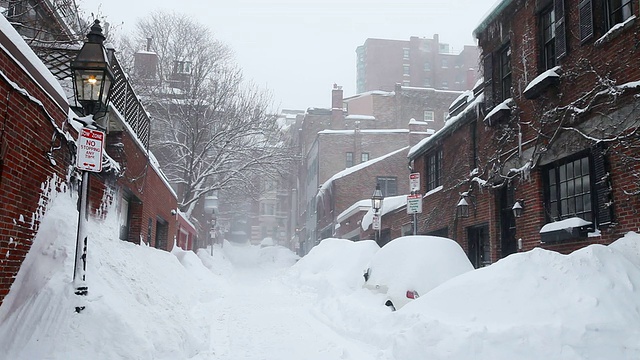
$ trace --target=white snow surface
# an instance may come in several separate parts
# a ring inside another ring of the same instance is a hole
[[[228,243],[196,253],[175,249],[172,253],[117,240],[118,229],[115,211],[103,221],[90,224],[87,277],[89,296],[74,296],[71,282],[75,247],[76,197],[63,193],[53,197],[28,255],[0,311],[0,359],[319,359],[385,360],[425,359],[640,359],[640,235],[631,232],[610,246],[592,245],[567,256],[540,249],[511,255],[485,268],[470,271],[445,282],[394,313],[382,304],[383,296],[363,288],[362,272],[378,248],[372,241],[324,240],[300,261],[291,251],[279,246],[264,247]],[[87,306],[79,315],[73,311],[77,305]]]
[[[591,225],[592,223],[581,218],[577,217],[573,217],[566,219],[562,220],[545,224],[539,231],[541,233],[546,233],[555,231]]]

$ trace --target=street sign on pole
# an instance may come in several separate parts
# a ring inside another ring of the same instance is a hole
[[[413,214],[422,213],[422,195],[420,194],[411,194],[407,196],[407,214]]]
[[[94,172],[102,172],[103,143],[105,132],[86,128],[82,128],[78,140],[78,145],[77,160],[76,164],[79,170]]]
[[[411,173],[410,176],[410,192],[420,192],[420,173],[416,173],[418,172],[414,173]]]
[[[378,214],[374,214],[372,222],[372,229],[375,230],[380,230],[381,228],[380,220],[380,216]]]

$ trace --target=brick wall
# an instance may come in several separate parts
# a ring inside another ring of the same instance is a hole
[[[55,174],[61,182],[65,180],[67,167],[71,159],[69,149],[65,140],[59,136],[55,127],[62,129],[67,117],[66,110],[43,90],[44,86],[40,85],[17,64],[13,57],[4,51],[0,51],[0,70],[4,76],[0,76],[0,111],[2,112],[0,134],[0,304],[8,293],[20,266],[31,246],[33,238],[38,229],[41,213],[38,213],[39,201],[42,195],[46,203],[47,198],[42,194],[41,185]],[[25,91],[42,105],[19,92],[16,87]],[[52,152],[55,166],[47,158],[48,152]],[[51,149],[60,146],[58,150]]]

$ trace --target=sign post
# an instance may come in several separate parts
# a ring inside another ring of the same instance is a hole
[[[422,212],[422,196],[420,193],[420,173],[411,173],[409,181],[411,194],[407,198],[407,213],[412,214],[413,220],[413,235],[417,235],[417,214]]]
[[[76,295],[86,296],[88,293],[88,287],[86,283],[87,247],[88,242],[87,235],[88,209],[89,172],[98,172],[102,171],[102,167],[104,132],[87,128],[83,128],[79,134],[76,161],[77,168],[82,171],[82,186],[80,196],[80,200],[75,260],[73,281]],[[76,312],[80,312],[86,307],[82,306],[76,306]]]

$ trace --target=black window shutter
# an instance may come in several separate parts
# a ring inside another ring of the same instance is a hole
[[[591,0],[583,0],[578,4],[579,10],[579,18],[580,30],[579,28],[580,39],[582,43],[588,40],[593,37],[594,33],[593,18],[593,6]]]
[[[489,108],[493,106],[493,69],[492,54],[490,53],[484,57],[483,62],[484,88],[485,86],[484,94],[486,107]]]
[[[611,204],[611,187],[610,178],[607,169],[606,159],[601,145],[596,145],[591,149],[593,165],[596,201],[596,217],[598,226],[613,223],[613,208]]]
[[[554,9],[556,21],[555,24],[555,36],[556,58],[559,60],[567,54],[567,48],[565,24],[564,0],[554,0]]]

